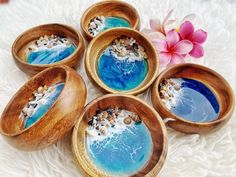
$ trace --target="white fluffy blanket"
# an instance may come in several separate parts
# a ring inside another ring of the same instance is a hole
[[[236,11],[236,0],[197,0],[126,0],[137,8],[140,14],[142,23],[142,28],[148,25],[149,17],[156,17],[163,18],[170,9],[175,8],[175,16],[180,19],[187,14],[192,13],[196,13],[198,17],[195,24],[208,32],[208,41],[204,44],[205,52],[205,57],[199,60],[190,59],[190,60],[207,66],[217,71],[228,80],[235,92],[236,88]],[[10,4],[0,5],[0,114],[9,100],[13,95],[29,78],[17,68],[13,61],[11,53],[11,46],[16,37],[28,28],[45,23],[55,22],[68,24],[78,29],[80,28],[80,17],[86,8],[97,1],[95,0],[56,0],[10,0]],[[168,156],[165,165],[159,175],[161,177],[236,177],[236,117],[235,113],[229,123],[219,131],[213,134],[203,135],[185,135],[168,128],[169,148]],[[81,175],[73,161],[70,144],[70,136],[66,137],[57,143],[43,150],[32,152],[24,152],[14,149],[5,142],[2,136],[0,136],[0,177],[76,177]],[[86,82],[89,94],[87,102],[102,94],[95,89],[86,76],[83,65],[77,70]],[[150,91],[138,96],[151,104],[150,99]]]

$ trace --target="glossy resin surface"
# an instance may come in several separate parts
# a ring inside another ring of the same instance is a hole
[[[90,158],[93,160],[94,164],[102,170],[112,175],[128,176],[133,174],[140,170],[148,161],[152,153],[152,140],[150,132],[146,126],[138,116],[137,114],[125,110],[117,109],[108,109],[95,116],[90,120],[89,125],[90,125],[87,130],[87,137],[86,141],[89,154]]]
[[[214,120],[218,118],[220,111],[220,107],[217,99],[214,93],[205,85],[197,80],[184,78],[173,78],[169,79],[165,79],[160,85],[160,95],[164,103],[167,107],[172,112],[178,116],[190,121],[195,122],[209,122]]]

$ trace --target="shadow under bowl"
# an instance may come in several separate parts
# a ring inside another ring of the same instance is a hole
[[[159,58],[155,48],[154,47],[150,41],[143,35],[139,32],[135,30],[127,28],[115,28],[103,32],[91,41],[88,47],[86,52],[85,63],[85,67],[88,77],[95,86],[99,88],[102,92],[107,93],[123,93],[135,95],[139,94],[145,91],[155,80],[158,74],[159,66]],[[100,78],[97,71],[98,67],[98,60],[99,60],[102,53],[113,41],[122,36],[126,36],[135,39],[137,43],[142,46],[145,50],[147,55],[148,69],[147,75],[142,83],[133,89],[129,90],[122,91],[118,90],[115,90],[107,86]]]
[[[141,169],[136,172],[131,176],[156,176],[161,169],[164,163],[167,153],[167,138],[165,126],[163,122],[157,112],[145,102],[139,99],[134,96],[122,94],[108,94],[97,98],[92,101],[86,106],[81,115],[73,130],[72,141],[72,148],[74,156],[78,166],[83,174],[86,176],[108,176],[112,175],[105,172],[99,168],[93,163],[88,155],[86,144],[86,129],[88,126],[88,121],[95,115],[97,111],[101,110],[105,110],[109,108],[114,108],[116,107],[130,111],[138,114],[141,118],[148,129],[151,135],[152,143],[153,148],[149,159],[145,166]]]
[[[79,65],[84,53],[84,42],[82,37],[80,33],[73,28],[69,26],[62,24],[58,24],[54,23],[56,24],[48,24],[37,26],[25,31],[19,36],[17,38],[13,44],[12,49],[12,53],[14,60],[16,64],[22,71],[31,76],[32,76],[45,69],[49,67],[61,65],[66,65],[72,68],[77,68]],[[76,48],[74,52],[65,58],[60,61],[54,63],[48,64],[31,64],[27,62],[27,48],[29,44],[37,40],[41,37],[46,35],[56,35],[60,37],[65,37],[70,39],[76,46]]]
[[[168,68],[163,71],[158,77],[152,88],[152,102],[154,107],[159,113],[163,119],[170,119],[167,123],[170,127],[178,131],[185,133],[197,133],[201,134],[206,133],[213,132],[217,130],[227,123],[232,115],[235,105],[233,92],[230,86],[224,78],[214,71],[208,68],[201,65],[193,64],[179,64]],[[168,109],[161,99],[159,89],[160,83],[162,83],[164,79],[168,79],[171,78],[182,78],[193,79],[199,81],[208,87],[214,94],[219,104],[219,115],[215,120],[207,122],[193,122],[178,116]]]
[[[73,127],[77,120],[78,116],[81,112],[85,104],[86,100],[87,92],[85,84],[83,80],[75,71],[70,68],[66,66],[54,66],[56,67],[49,68],[43,71],[36,75],[20,88],[17,92],[12,98],[7,105],[1,116],[0,123],[0,132],[10,144],[17,148],[28,151],[40,149],[48,146],[54,143],[69,131]],[[27,128],[21,128],[19,116],[22,110],[32,96],[32,93],[40,87],[45,85],[50,86],[59,83],[64,83],[64,86],[62,90],[59,95],[49,109],[44,113],[40,119]]]
[[[84,13],[81,19],[81,26],[83,33],[88,41],[94,38],[94,36],[89,33],[88,28],[91,19],[93,19],[93,18],[98,16],[111,17],[118,17],[122,18],[126,20],[130,23],[130,28],[132,28],[138,30],[139,30],[140,26],[140,19],[139,15],[137,11],[134,7],[127,3],[122,1],[116,1],[108,0],[110,1],[105,1],[99,2],[89,7]]]

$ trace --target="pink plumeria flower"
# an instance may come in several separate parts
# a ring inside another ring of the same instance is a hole
[[[171,15],[172,14],[174,9],[173,9],[169,11],[167,15],[164,19],[162,23],[159,19],[150,19],[150,29],[146,28],[143,29],[142,32],[148,35],[151,39],[160,38],[164,38],[166,34],[166,29],[165,31],[166,26],[167,26],[175,22],[175,20],[171,20],[169,19]]]
[[[202,44],[206,41],[207,37],[207,32],[201,29],[199,29],[194,32],[194,28],[193,24],[189,21],[185,21],[180,27],[180,31],[179,31],[181,39],[188,40],[192,42],[193,44],[193,49],[190,51],[189,55],[193,57],[198,58],[202,57],[204,54],[204,50],[201,44]]]
[[[193,44],[188,40],[180,40],[180,39],[179,35],[175,29],[173,29],[168,32],[165,39],[159,39],[153,40],[153,43],[156,47],[159,53],[160,63],[161,67],[167,66],[167,65],[183,63],[184,61],[184,57],[192,50],[193,46]]]

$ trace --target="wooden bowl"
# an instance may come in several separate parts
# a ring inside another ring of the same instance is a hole
[[[96,114],[96,111],[100,110],[104,110],[110,108],[118,107],[124,109],[137,113],[141,117],[143,121],[150,131],[153,143],[153,150],[149,160],[143,168],[136,172],[137,173],[131,176],[156,176],[161,169],[164,163],[167,153],[167,138],[165,126],[157,112],[145,102],[133,96],[122,94],[108,94],[95,99],[86,106],[74,128],[72,138],[72,148],[75,159],[82,173],[86,176],[100,176],[98,177],[107,176],[111,176],[94,165],[90,159],[87,153],[85,140],[86,136],[86,127],[87,129],[89,119]]]
[[[88,76],[92,83],[105,93],[120,93],[120,92],[128,94],[136,95],[146,90],[155,80],[158,74],[159,66],[159,58],[155,48],[154,47],[150,41],[143,35],[139,32],[135,30],[127,28],[115,28],[103,32],[91,41],[87,49],[86,53],[85,62],[85,66],[86,72]],[[137,87],[131,90],[125,91],[118,91],[110,88],[102,82],[97,73],[97,62],[101,54],[107,46],[111,44],[113,40],[121,36],[126,36],[134,38],[139,44],[143,46],[146,51],[148,58],[148,72],[146,77],[144,81]]]
[[[46,25],[41,25],[30,29],[24,32],[17,38],[13,44],[12,49],[12,54],[15,62],[18,67],[24,72],[31,76],[36,74],[41,71],[49,67],[61,65],[66,65],[73,68],[79,67],[78,66],[83,56],[84,52],[84,42],[82,37],[78,31],[69,26],[61,24],[44,24]],[[50,64],[31,64],[26,61],[26,49],[28,44],[38,39],[42,36],[47,35],[52,35],[52,34],[60,36],[64,36],[70,38],[74,43],[77,47],[75,51],[70,55],[62,60],[61,61]]]
[[[212,132],[220,128],[227,123],[231,116],[235,107],[234,96],[233,92],[230,86],[224,78],[214,71],[206,67],[200,65],[192,64],[180,64],[168,68],[161,73],[158,77],[152,89],[152,102],[154,107],[160,114],[163,119],[170,118],[167,124],[174,129],[186,133],[205,133]],[[212,121],[208,122],[195,122],[189,121],[174,114],[168,109],[162,101],[160,97],[159,90],[159,86],[163,79],[174,78],[179,78],[183,77],[184,78],[193,79],[197,80],[201,82],[213,91],[219,103],[220,111],[218,118]]]
[[[83,108],[86,101],[86,97],[87,93],[85,84],[83,80],[75,71],[70,68],[66,66],[58,66],[49,68],[41,72],[28,81],[24,86],[20,88],[18,92],[15,94],[6,107],[1,116],[0,123],[0,132],[6,139],[10,144],[17,148],[28,151],[43,148],[52,144],[56,142],[60,138],[68,132],[73,127],[77,120],[78,116],[81,112]],[[26,104],[34,91],[39,87],[43,85],[50,85],[54,84],[64,82],[64,86],[62,91],[48,111],[37,121],[32,125],[28,128],[22,129],[19,126],[19,116],[23,108]]]
[[[137,11],[134,7],[127,3],[122,1],[118,1],[108,0],[109,1],[104,1],[94,4],[87,9],[84,13],[81,19],[81,25],[82,31],[88,41],[94,38],[88,31],[88,25],[91,19],[92,19],[97,16],[102,16],[106,17],[107,16],[120,17],[127,20],[130,24],[131,28],[138,30],[139,30],[140,26],[140,19],[139,15]]]

